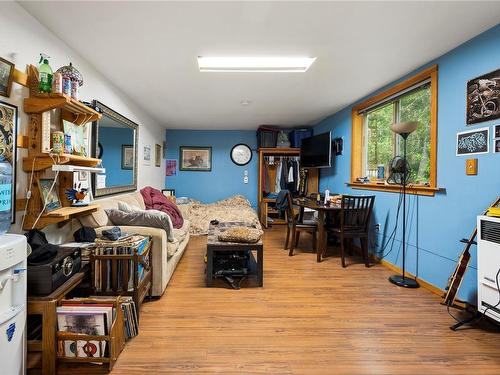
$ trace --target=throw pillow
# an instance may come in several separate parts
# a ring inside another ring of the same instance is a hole
[[[109,218],[114,225],[137,226],[146,226],[164,229],[166,232],[168,241],[174,241],[172,224],[169,216],[162,212],[154,210],[140,210],[136,212],[127,212],[115,209],[107,209],[106,212]]]
[[[129,212],[134,212],[141,211],[141,209],[139,208],[120,201],[119,203],[118,201],[118,209],[122,211]]]

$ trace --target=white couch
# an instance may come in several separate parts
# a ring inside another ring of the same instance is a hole
[[[184,224],[182,228],[173,230],[174,242],[168,242],[166,233],[164,229],[138,226],[118,226],[123,231],[127,233],[134,233],[152,236],[153,245],[152,250],[153,281],[152,292],[152,296],[161,296],[174,272],[174,271],[184,252],[189,241],[189,221],[184,218]],[[104,230],[114,226],[103,209],[118,209],[118,202],[124,202],[130,205],[141,209],[145,209],[143,198],[139,192],[134,192],[101,199],[93,201],[101,206],[97,211],[89,215],[79,218],[81,224],[95,229],[98,236]]]

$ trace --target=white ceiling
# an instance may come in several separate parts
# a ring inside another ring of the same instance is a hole
[[[497,24],[500,19],[500,2],[309,2],[68,2],[21,2],[24,8],[71,46],[153,117],[168,128],[205,129],[255,129],[259,124],[301,125],[314,123]],[[196,58],[200,56],[234,55],[239,56],[285,55],[318,57],[307,73],[199,73]],[[250,100],[250,105],[242,106],[241,100]]]

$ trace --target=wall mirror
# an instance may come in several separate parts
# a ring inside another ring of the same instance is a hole
[[[92,131],[92,156],[102,160],[102,166],[107,171],[103,174],[92,174],[92,184],[94,197],[98,197],[113,194],[136,190],[137,186],[137,174],[138,124],[135,123],[96,100],[94,100],[93,105],[96,110],[102,114],[101,120],[93,122]]]

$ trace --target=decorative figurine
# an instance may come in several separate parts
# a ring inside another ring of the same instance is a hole
[[[66,189],[65,193],[68,199],[68,200],[72,202],[72,206],[86,206],[89,204],[84,202],[83,202],[88,192],[88,188],[81,188],[81,183],[78,183],[78,189],[75,183],[74,188],[70,189]]]

